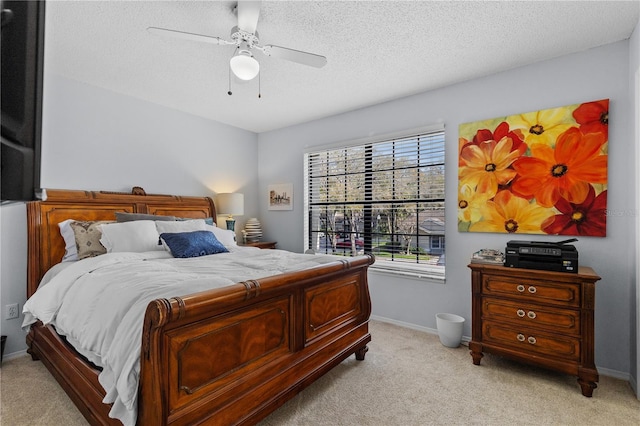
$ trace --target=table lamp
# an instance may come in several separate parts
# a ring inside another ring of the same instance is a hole
[[[232,216],[239,216],[244,214],[244,195],[241,193],[221,193],[217,195],[217,206],[219,210],[219,214],[228,216],[226,220],[227,228],[229,230],[235,231],[235,221]]]

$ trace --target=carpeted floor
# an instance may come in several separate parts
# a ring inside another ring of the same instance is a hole
[[[347,425],[469,425],[636,425],[640,424],[640,405],[627,382],[602,376],[592,398],[582,396],[575,377],[523,365],[493,355],[485,355],[480,366],[473,366],[468,350],[465,346],[454,349],[442,346],[437,336],[380,322],[372,321],[370,329],[373,338],[364,362],[359,362],[352,356],[264,420],[260,426]],[[86,421],[40,362],[32,362],[28,356],[4,361],[1,371],[1,424],[5,426],[22,425],[87,425]]]

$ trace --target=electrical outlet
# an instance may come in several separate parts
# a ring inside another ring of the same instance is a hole
[[[19,310],[17,302],[16,304],[12,304],[8,305],[5,306],[5,310],[6,314],[5,315],[5,319],[14,319],[19,317]]]

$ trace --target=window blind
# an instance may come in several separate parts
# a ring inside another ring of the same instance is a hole
[[[444,178],[445,174],[444,147],[444,129],[431,132],[305,154],[305,166],[306,248],[319,252],[352,256],[365,252],[376,254],[376,267],[398,268],[408,265],[427,265],[444,268]]]

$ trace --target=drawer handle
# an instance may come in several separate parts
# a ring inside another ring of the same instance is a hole
[[[529,311],[527,314],[528,318],[533,319],[535,319],[537,315],[534,311]]]
[[[525,290],[525,286],[523,285],[519,285],[518,284],[517,289],[520,292],[524,292]]]
[[[524,342],[525,340],[525,336],[522,334],[518,334],[517,336],[517,340],[521,342]]]
[[[517,312],[517,316],[522,318],[523,317],[525,316],[525,311],[521,309],[518,309]]]
[[[528,289],[529,293],[534,294],[535,294],[537,290],[535,286],[529,286]]]
[[[527,338],[529,339],[527,339],[529,343],[533,345],[536,344],[537,341],[535,337],[531,336],[529,337]]]

